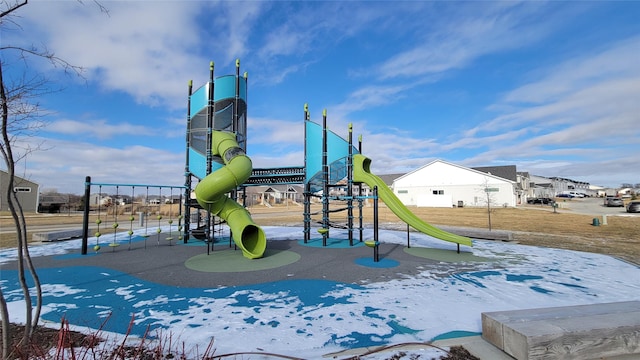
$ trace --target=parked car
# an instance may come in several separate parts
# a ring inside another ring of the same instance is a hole
[[[532,204],[540,204],[551,205],[555,202],[553,199],[544,197],[546,198],[532,198],[527,200],[527,203]]]
[[[640,201],[636,200],[637,201],[631,201],[627,206],[626,211],[630,213],[640,213]]]
[[[624,207],[624,203],[622,199],[620,198],[615,197],[613,198],[609,198],[607,201],[607,207]]]
[[[557,197],[580,198],[584,198],[586,196],[584,193],[573,191],[563,191],[563,192],[557,195]]]

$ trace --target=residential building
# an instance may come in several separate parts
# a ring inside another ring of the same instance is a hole
[[[16,193],[17,198],[21,205],[24,212],[37,212],[39,200],[39,185],[36,183],[20,177],[18,176],[14,176],[13,192]],[[7,192],[7,188],[9,181],[9,173],[3,170],[0,170],[0,211],[9,211],[8,203],[5,195]]]
[[[246,186],[245,193],[244,197],[246,202],[246,206],[251,206],[260,205],[269,206],[289,204],[302,204],[304,200],[304,187],[301,185],[292,185],[283,184],[279,185]],[[239,202],[243,200],[241,193],[238,197]]]
[[[392,188],[397,197],[407,206],[440,207],[465,206],[501,206],[512,207],[516,206],[516,175],[514,166],[512,176],[514,180],[506,179],[496,175],[439,160],[436,160],[426,165],[394,180]]]

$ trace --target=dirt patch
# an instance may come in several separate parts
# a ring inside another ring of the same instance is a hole
[[[91,348],[95,347],[101,340],[92,335],[88,335],[62,328],[56,329],[39,326],[35,328],[31,337],[31,341],[27,344],[22,341],[25,329],[24,325],[9,323],[10,344],[12,344],[10,352],[11,352],[10,358],[20,359],[37,358],[47,359],[51,349],[58,349],[60,350],[78,347]],[[2,329],[0,326],[0,337],[2,334]]]
[[[186,359],[179,352],[155,347],[147,347],[141,342],[140,346],[122,345],[104,346],[104,341],[97,336],[68,330],[68,328],[63,327],[56,329],[39,326],[34,331],[31,341],[28,346],[20,345],[24,332],[24,325],[11,323],[9,327],[11,336],[11,351],[10,358],[16,359],[49,358],[52,352],[56,353],[55,358],[65,358],[64,355],[58,356],[63,350],[72,351],[71,359],[77,354],[78,358],[99,359],[103,358],[114,359],[119,358],[152,360],[157,359],[170,359],[175,358]],[[481,360],[472,354],[462,346],[452,346],[448,350],[439,348],[447,353],[438,360]],[[408,354],[404,351],[397,351],[387,359],[404,359]],[[201,356],[202,359],[216,358],[214,356]],[[360,355],[345,360],[360,359]],[[0,338],[3,333],[0,326]],[[246,355],[254,355],[254,353],[246,353]],[[418,357],[410,357],[410,359],[417,359]],[[243,356],[239,352],[237,356]],[[283,358],[288,356],[276,356]]]

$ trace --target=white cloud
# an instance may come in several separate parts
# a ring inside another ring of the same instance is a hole
[[[26,139],[34,144],[40,141],[44,141],[43,150],[32,152],[26,159],[26,178],[36,182],[43,188],[55,188],[62,193],[82,193],[85,176],[91,176],[93,182],[108,183],[164,184],[180,186],[184,183],[184,153],[173,153],[159,149],[141,146],[130,146],[120,149],[84,142],[34,138]],[[17,169],[21,169],[24,164],[17,164]]]
[[[522,86],[505,95],[504,101],[510,103],[543,103],[551,101],[557,97],[566,97],[576,90],[586,86],[590,86],[595,83],[606,82],[610,79],[626,79],[630,75],[634,77],[640,76],[640,70],[636,65],[640,58],[640,37],[632,37],[593,54],[586,54],[582,57],[573,58],[549,70],[543,79]]]
[[[19,33],[2,33],[10,40],[47,44],[57,55],[87,69],[87,92],[96,95],[127,94],[143,105],[136,110],[143,114],[145,107],[170,110],[161,126],[141,118],[139,123],[109,113],[99,114],[89,127],[71,110],[62,110],[68,118],[53,122],[47,130],[57,135],[88,136],[98,140],[109,140],[120,134],[141,134],[163,138],[184,136],[180,109],[185,106],[187,80],[196,78],[196,86],[206,80],[209,60],[216,60],[216,74],[225,73],[237,57],[250,72],[251,90],[269,93],[260,110],[273,106],[267,115],[249,118],[249,153],[259,148],[253,162],[277,167],[281,160],[297,165],[303,162],[302,120],[289,120],[288,103],[302,91],[309,94],[313,103],[328,107],[331,129],[345,134],[347,123],[354,122],[354,131],[365,136],[365,154],[373,159],[377,173],[417,167],[434,158],[457,159],[473,166],[510,161],[559,161],[561,155],[576,166],[555,169],[579,172],[577,166],[588,171],[591,159],[622,159],[637,147],[638,131],[633,125],[640,110],[636,95],[640,89],[639,55],[640,39],[636,36],[611,45],[604,40],[586,51],[578,46],[562,52],[551,46],[551,52],[537,63],[518,56],[543,48],[556,31],[569,29],[573,23],[566,21],[596,5],[565,6],[557,3],[508,2],[473,4],[414,2],[387,3],[335,2],[106,2],[110,15],[102,14],[92,3],[35,1],[24,8],[24,39],[10,38]],[[503,91],[502,97],[494,100],[480,93],[472,106],[474,94],[467,95],[458,110],[457,119],[443,115],[435,119],[417,119],[414,113],[389,121],[375,112],[390,114],[390,107],[405,103],[427,107],[424,94],[469,93],[461,72],[474,72],[476,66],[499,72],[503,61],[522,61],[521,69],[527,69],[488,91]],[[94,156],[115,169],[119,164],[103,154],[137,164],[146,163],[133,153],[175,157],[169,167],[182,174],[183,156],[142,146],[136,137],[121,149],[97,146]],[[84,154],[83,145],[54,140],[55,148],[66,154]],[[90,113],[80,103],[76,103],[77,113]],[[250,94],[250,109],[256,109],[257,99]],[[353,60],[339,56],[353,49]],[[64,173],[73,167],[60,165],[58,169]],[[39,162],[44,168],[57,166],[52,163]],[[168,143],[158,140],[158,148],[166,147]],[[91,157],[85,156],[76,163],[81,164]],[[146,162],[155,167],[155,159]]]
[[[268,145],[279,148],[285,146],[295,145],[302,148],[304,141],[304,123],[302,119],[298,121],[288,121],[269,118],[249,117],[247,126],[251,129],[248,135],[250,143],[258,145]]]
[[[451,148],[484,146],[489,149],[463,160],[475,165],[480,162],[489,163],[503,159],[510,159],[526,164],[527,159],[537,159],[538,163],[547,162],[556,163],[556,159],[570,159],[569,164],[553,166],[539,165],[529,169],[520,169],[532,172],[539,170],[546,175],[576,177],[584,181],[605,181],[605,185],[614,186],[622,182],[636,181],[622,178],[634,173],[628,171],[630,165],[637,168],[639,162],[628,157],[637,148],[640,129],[635,125],[640,108],[637,96],[640,91],[640,68],[634,65],[640,62],[640,38],[633,37],[611,45],[604,49],[599,49],[567,59],[552,67],[533,69],[537,77],[536,81],[525,84],[505,94],[501,101],[490,108],[503,113],[465,132],[459,142],[451,144]],[[596,175],[595,169],[605,168],[617,174],[615,178],[605,175]],[[508,135],[498,141],[495,134]]]
[[[193,20],[202,8],[203,2],[162,2],[162,6],[155,6],[153,2],[109,2],[104,4],[108,11],[108,16],[89,3],[82,5],[75,2],[35,2],[26,7],[25,16],[28,22],[24,25],[34,37],[22,39],[36,43],[44,42],[58,56],[86,69],[88,80],[110,91],[114,90],[131,94],[139,103],[173,107],[183,105],[188,80],[196,74],[191,70],[201,64],[207,64],[209,59],[203,59],[198,51],[201,40],[197,25]]]
[[[157,136],[160,134],[157,128],[151,128],[144,126],[136,125],[128,123],[123,123],[111,125],[107,120],[101,119],[88,121],[65,120],[59,120],[47,125],[46,130],[50,132],[67,135],[84,135],[102,140],[124,135],[139,134],[144,134],[147,136]]]
[[[249,52],[254,51],[249,44],[249,40],[253,27],[253,23],[261,19],[263,9],[267,4],[266,2],[254,1],[223,1],[216,4],[208,10],[207,14],[211,14],[211,20],[207,19],[206,23],[212,24],[211,29],[207,29],[208,36],[206,40],[207,44],[216,50],[216,58],[222,58],[223,63],[231,62],[237,58],[242,57]],[[224,33],[224,37],[219,35]]]
[[[528,17],[536,11],[537,6],[513,6],[502,3],[492,3],[487,5],[483,3],[481,8],[474,6],[464,7],[462,12],[451,11],[441,19],[433,19],[437,26],[425,28],[423,39],[416,45],[396,55],[379,65],[375,65],[371,71],[377,72],[382,80],[400,77],[416,77],[435,74],[465,67],[478,58],[485,55],[525,46],[540,39],[549,31],[552,26],[550,19],[539,23],[526,21]],[[514,31],[518,31],[518,36],[513,36]]]

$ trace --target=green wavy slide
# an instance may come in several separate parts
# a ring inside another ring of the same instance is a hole
[[[417,230],[423,233],[438,239],[472,247],[472,242],[470,238],[447,232],[425,222],[408,209],[397,197],[389,187],[385,184],[383,180],[370,172],[370,159],[360,154],[353,155],[353,178],[354,182],[361,182],[366,184],[371,188],[377,185],[378,191],[378,195],[384,202],[391,211],[403,221]]]
[[[213,131],[213,155],[222,156],[225,166],[209,174],[197,184],[194,190],[197,202],[205,209],[226,221],[231,231],[234,242],[242,251],[244,257],[251,259],[261,258],[264,254],[266,247],[266,236],[263,230],[255,224],[247,210],[235,201],[227,196],[229,192],[245,182],[250,177],[252,170],[252,164],[251,160],[238,145],[234,134],[221,131]]]

